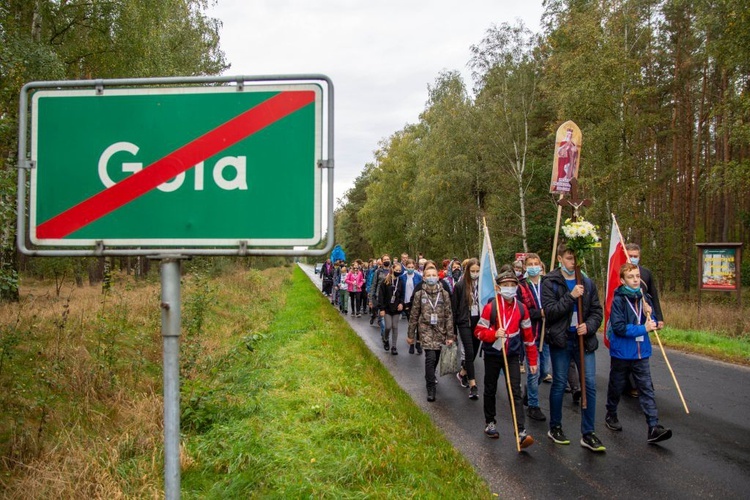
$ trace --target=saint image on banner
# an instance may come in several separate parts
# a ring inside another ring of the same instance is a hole
[[[567,121],[559,127],[556,135],[555,154],[554,154],[552,175],[550,189],[550,193],[557,194],[563,194],[570,193],[571,189],[571,181],[573,178],[577,179],[580,159],[580,152],[582,135],[577,125],[571,121]]]

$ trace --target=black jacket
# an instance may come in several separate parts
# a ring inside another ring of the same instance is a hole
[[[391,285],[387,285],[385,281],[381,282],[376,298],[377,302],[373,305],[380,310],[385,310],[388,315],[399,315],[398,306],[403,304],[403,299],[398,279],[395,279]]]
[[[653,304],[653,312],[657,321],[664,321],[662,313],[656,284],[653,280],[651,271],[645,267],[639,266],[641,280],[645,286],[644,292],[650,297]]]
[[[561,270],[557,268],[546,276],[542,283],[542,305],[545,313],[546,323],[545,341],[552,346],[560,348],[566,347],[571,317],[576,299],[574,299],[569,291]],[[583,315],[583,319],[587,326],[587,333],[584,337],[584,347],[587,352],[594,352],[598,347],[598,341],[596,333],[601,325],[603,317],[603,310],[599,301],[597,289],[592,279],[584,276]]]
[[[465,289],[466,287],[466,282],[463,278],[456,283],[451,297],[454,320],[454,326],[457,328],[472,328],[478,322],[482,309],[478,303],[478,313],[473,322],[470,313],[470,304],[466,297]]]

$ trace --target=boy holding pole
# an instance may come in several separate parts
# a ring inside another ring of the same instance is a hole
[[[499,438],[495,420],[496,410],[496,395],[499,376],[501,371],[505,372],[509,400],[519,449],[526,448],[534,443],[534,439],[526,433],[524,415],[522,409],[520,361],[521,348],[525,347],[531,373],[537,374],[537,353],[528,310],[517,298],[518,278],[511,266],[502,266],[496,278],[496,297],[484,306],[478,323],[475,330],[475,336],[483,342],[485,368],[484,385],[484,411],[486,424],[485,433],[489,438]]]
[[[639,394],[639,402],[646,419],[648,427],[647,443],[654,443],[672,438],[672,431],[659,424],[649,361],[652,352],[649,334],[657,329],[651,301],[646,298],[641,289],[641,276],[638,266],[632,263],[627,263],[620,267],[620,286],[614,292],[607,335],[610,343],[610,355],[611,359],[605,419],[606,426],[613,431],[622,431],[622,426],[617,419],[617,409],[621,394],[631,373]]]
[[[581,409],[581,446],[596,452],[602,452],[607,450],[595,434],[596,383],[595,378],[596,373],[595,354],[598,344],[596,333],[600,326],[603,318],[603,309],[599,301],[596,287],[592,279],[584,276],[580,285],[576,281],[576,261],[574,251],[563,243],[558,246],[557,257],[560,267],[549,273],[542,282],[542,305],[546,322],[545,340],[550,346],[550,355],[552,362],[553,381],[550,393],[550,429],[547,436],[557,444],[566,445],[571,443],[562,430],[562,402],[571,359],[575,362],[580,372],[579,336],[583,339],[583,358],[585,376],[586,407]],[[579,322],[578,303],[582,304],[582,309]]]

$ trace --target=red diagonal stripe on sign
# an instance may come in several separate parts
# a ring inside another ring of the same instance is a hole
[[[181,173],[271,124],[315,101],[315,93],[311,91],[284,91],[248,110],[153,163],[142,170],[37,226],[36,234],[38,239],[57,239],[62,238],[128,203]]]

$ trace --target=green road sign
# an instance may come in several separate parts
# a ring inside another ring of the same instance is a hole
[[[193,87],[86,90],[42,90],[34,92],[32,101],[30,210],[29,225],[31,243],[41,246],[151,246],[184,247],[236,246],[242,242],[249,246],[274,246],[315,245],[321,240],[321,170],[318,165],[322,152],[322,88],[312,83],[248,85],[241,87]]]

